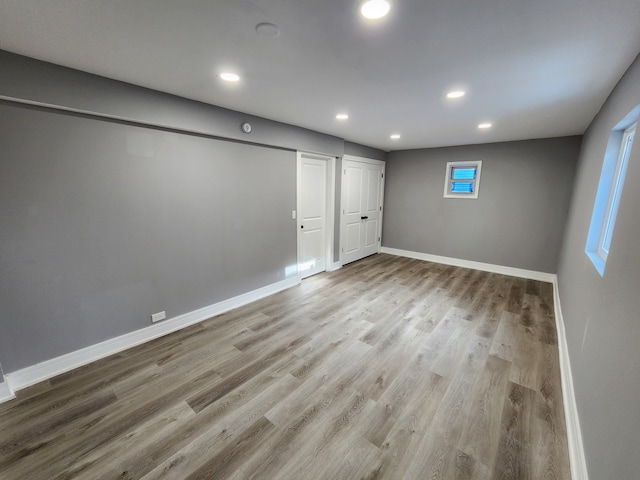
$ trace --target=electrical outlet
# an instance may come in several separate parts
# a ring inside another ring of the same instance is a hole
[[[152,322],[157,322],[165,319],[166,317],[166,312],[164,311],[156,313],[152,315],[151,314],[151,318]]]

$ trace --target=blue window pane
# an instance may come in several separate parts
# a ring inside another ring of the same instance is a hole
[[[454,193],[473,193],[473,183],[471,182],[452,182],[451,187],[451,192]]]
[[[475,179],[476,173],[476,167],[471,167],[469,168],[454,168],[452,171],[452,179],[457,180],[470,180]]]

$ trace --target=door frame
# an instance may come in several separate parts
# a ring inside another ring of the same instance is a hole
[[[300,224],[301,218],[299,214],[300,210],[302,194],[301,169],[301,162],[304,157],[327,162],[326,175],[326,195],[325,216],[326,220],[325,231],[325,271],[331,271],[335,269],[333,265],[334,243],[335,177],[335,173],[336,157],[328,155],[302,151],[297,151],[296,160],[296,233],[297,237],[296,268],[299,281],[301,280],[301,276],[298,266],[299,256],[301,249],[301,233]]]
[[[345,160],[382,166],[382,176],[380,186],[380,204],[382,208],[380,211],[379,221],[378,236],[380,240],[378,243],[378,249],[377,253],[380,253],[381,249],[382,226],[383,222],[384,204],[384,192],[386,165],[385,161],[345,154],[342,158],[341,179],[343,178],[345,170],[344,164]],[[344,252],[344,245],[346,241],[346,231],[342,231],[343,218],[344,214],[344,208],[346,201],[345,197],[346,193],[343,182],[341,181],[340,212],[340,253],[339,257],[341,266],[345,263],[343,262]]]

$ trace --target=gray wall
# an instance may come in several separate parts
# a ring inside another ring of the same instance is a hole
[[[208,135],[260,144],[339,156],[344,153],[344,139],[218,107],[190,100],[25,57],[0,50],[0,96],[48,104],[116,117],[142,123],[202,133]],[[252,122],[253,130],[248,136],[241,131],[240,125],[246,121]]]
[[[558,271],[560,294],[578,408],[590,479],[624,479],[638,478],[637,452],[640,441],[640,412],[638,406],[640,395],[640,317],[637,306],[640,286],[640,140],[637,135],[632,150],[604,277],[597,273],[584,251],[607,141],[612,128],[640,103],[640,59],[636,59],[611,95],[586,133],[579,161],[570,213]]]
[[[384,219],[382,243],[387,247],[537,271],[555,273],[562,240],[581,137],[560,138],[430,149],[391,152],[388,156],[386,171]],[[446,162],[469,160],[483,160],[479,196],[477,200],[443,198]]]
[[[2,104],[0,108],[0,130],[3,136],[0,163],[0,204],[1,258],[0,299],[4,311],[0,321],[2,362],[8,372],[150,325],[150,314],[164,310],[170,318],[285,279],[285,267],[296,263],[296,229],[290,213],[295,207],[295,152],[150,129],[12,105]]]
[[[296,149],[342,157],[346,146],[343,139],[204,104],[0,51],[0,96],[91,113],[79,114],[0,101],[0,182],[0,264],[3,270],[0,279],[0,360],[7,373],[150,325],[150,314],[164,310],[170,318],[285,279],[285,268],[296,263],[296,228],[290,212],[295,209]],[[240,122],[251,121],[255,130],[248,136],[239,131]]]

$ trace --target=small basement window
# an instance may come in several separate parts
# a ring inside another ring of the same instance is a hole
[[[444,191],[444,198],[457,198],[478,199],[480,177],[482,161],[469,161],[467,162],[448,162],[447,164]]]
[[[626,172],[637,127],[637,121],[640,114],[640,106],[638,106],[611,131],[604,159],[585,251],[588,256],[601,276],[603,276],[611,245]]]

